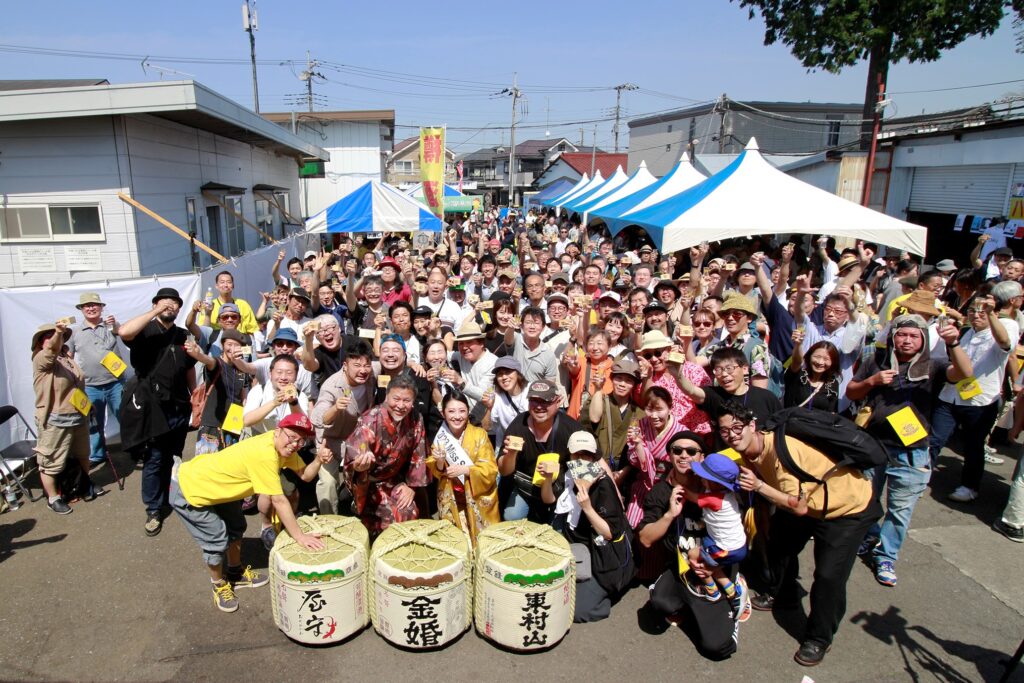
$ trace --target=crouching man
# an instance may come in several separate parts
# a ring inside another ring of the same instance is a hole
[[[171,505],[200,547],[212,581],[214,603],[221,611],[232,612],[239,608],[234,588],[263,586],[269,581],[268,573],[241,566],[241,541],[247,524],[240,505],[243,498],[257,494],[269,496],[274,509],[284,528],[302,546],[310,550],[320,550],[325,546],[316,534],[305,534],[298,527],[291,503],[283,492],[280,473],[283,468],[298,473],[305,482],[317,477],[322,462],[319,457],[305,466],[297,453],[315,431],[306,415],[292,413],[281,419],[274,430],[242,441],[219,452],[200,455],[180,465],[172,475],[169,497]],[[227,555],[227,571],[223,566]]]

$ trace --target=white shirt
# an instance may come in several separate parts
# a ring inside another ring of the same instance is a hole
[[[315,385],[312,374],[299,363],[296,386],[300,393],[304,394],[309,397],[313,397],[312,394]],[[256,370],[255,380],[254,384],[262,385],[268,383],[270,378],[270,366],[273,358],[264,358],[256,360],[252,364]]]
[[[270,402],[276,394],[278,390],[268,381],[252,387],[247,396],[242,413],[247,414],[257,409],[266,403]],[[262,421],[247,428],[253,435],[265,433],[276,428],[279,421],[292,412],[290,404],[282,404],[270,412]],[[303,413],[309,415],[309,401],[305,394],[300,392],[298,398],[298,405]]]
[[[823,267],[822,285],[819,291],[818,303],[822,303],[827,295],[836,287],[837,283],[839,270],[837,264],[829,259],[824,262]]]
[[[510,397],[503,391],[495,391],[494,402],[491,412],[492,424],[492,430],[495,436],[495,443],[500,452],[504,441],[504,433],[510,423],[521,413],[528,410],[528,391],[525,387],[518,396]]]
[[[1015,320],[1001,318],[999,320],[1009,336],[1010,348],[1006,350],[1000,348],[993,336],[990,328],[977,333],[972,329],[968,330],[961,340],[961,346],[972,363],[975,377],[981,390],[980,394],[969,399],[962,399],[954,384],[946,383],[939,395],[940,400],[954,405],[969,406],[988,406],[999,398],[1004,378],[1007,358],[1014,347],[1014,342],[1019,336],[1019,329]]]
[[[431,302],[428,296],[418,300],[418,305],[428,307],[441,320],[443,325],[451,326],[454,329],[458,329],[463,319],[464,315],[460,306],[450,299],[444,298],[438,303]]]
[[[719,548],[729,551],[736,550],[746,545],[746,537],[739,508],[736,499],[736,494],[727,490],[723,495],[721,508],[717,511],[709,508],[702,508],[702,514],[708,534]]]
[[[482,396],[483,392],[492,387],[494,382],[494,366],[497,361],[497,356],[485,349],[479,359],[472,364],[462,358],[458,352],[452,353],[452,360],[458,368],[464,382],[463,391],[468,400],[470,413]]]

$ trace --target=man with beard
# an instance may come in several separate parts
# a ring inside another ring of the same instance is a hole
[[[189,428],[191,392],[195,385],[195,360],[185,352],[186,330],[174,324],[183,302],[174,288],[161,288],[152,299],[153,308],[120,325],[118,333],[130,350],[130,363],[137,374],[126,386],[120,417],[122,445],[137,460],[143,460],[141,488],[146,514],[145,531],[148,536],[156,536],[161,532],[163,513],[168,507],[168,494],[173,457],[181,455]]]
[[[312,411],[311,418],[317,430],[317,437],[334,457],[322,466],[316,488],[320,514],[339,514],[340,463],[345,459],[345,441],[352,433],[360,416],[372,407],[375,387],[368,383],[373,376],[372,363],[372,352],[366,341],[358,340],[348,350],[341,370],[329,376],[321,386],[319,396]]]

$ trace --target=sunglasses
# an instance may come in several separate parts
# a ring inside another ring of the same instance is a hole
[[[745,312],[738,310],[731,310],[720,313],[721,317],[728,319],[738,319],[745,318],[747,314]]]
[[[715,323],[708,321],[694,321],[692,327],[713,327]]]
[[[647,359],[662,355],[664,349],[660,349],[656,350],[652,350],[641,352],[639,353],[640,357]]]
[[[220,316],[221,321],[222,320],[240,320],[240,316],[232,314],[226,314]]]
[[[690,456],[695,456],[699,454],[703,453],[702,449],[694,447],[685,447],[673,446],[668,450],[674,455],[681,455],[685,453]]]

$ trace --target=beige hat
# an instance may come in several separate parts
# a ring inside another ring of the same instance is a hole
[[[941,311],[935,306],[935,294],[929,290],[916,289],[905,299],[898,305],[908,311],[915,313],[933,316],[937,316],[941,315]]]
[[[455,339],[456,342],[463,341],[468,341],[478,339],[484,339],[485,335],[479,325],[474,320],[469,320],[457,331]]]
[[[581,452],[586,452],[596,454],[598,451],[596,440],[592,434],[586,431],[581,430],[573,433],[569,438],[567,448],[570,454]]]
[[[657,350],[673,346],[672,342],[664,333],[659,330],[651,330],[643,334],[641,352],[651,350]]]
[[[840,272],[859,263],[859,258],[853,254],[847,254],[841,257],[837,265],[838,272]]]
[[[99,294],[94,292],[86,292],[81,294],[79,304],[76,305],[76,308],[81,309],[86,305],[91,304],[98,304],[102,306],[106,305],[101,299]]]
[[[33,355],[36,351],[40,340],[43,335],[49,332],[53,332],[57,329],[55,324],[51,323],[47,323],[40,326],[34,334],[31,343],[31,348]],[[64,333],[64,341],[66,342],[71,336],[72,332],[69,328],[65,328]]]
[[[737,293],[733,293],[726,298],[719,311],[720,315],[725,312],[731,310],[739,310],[755,317],[757,316],[757,311],[753,302],[748,296]]]

